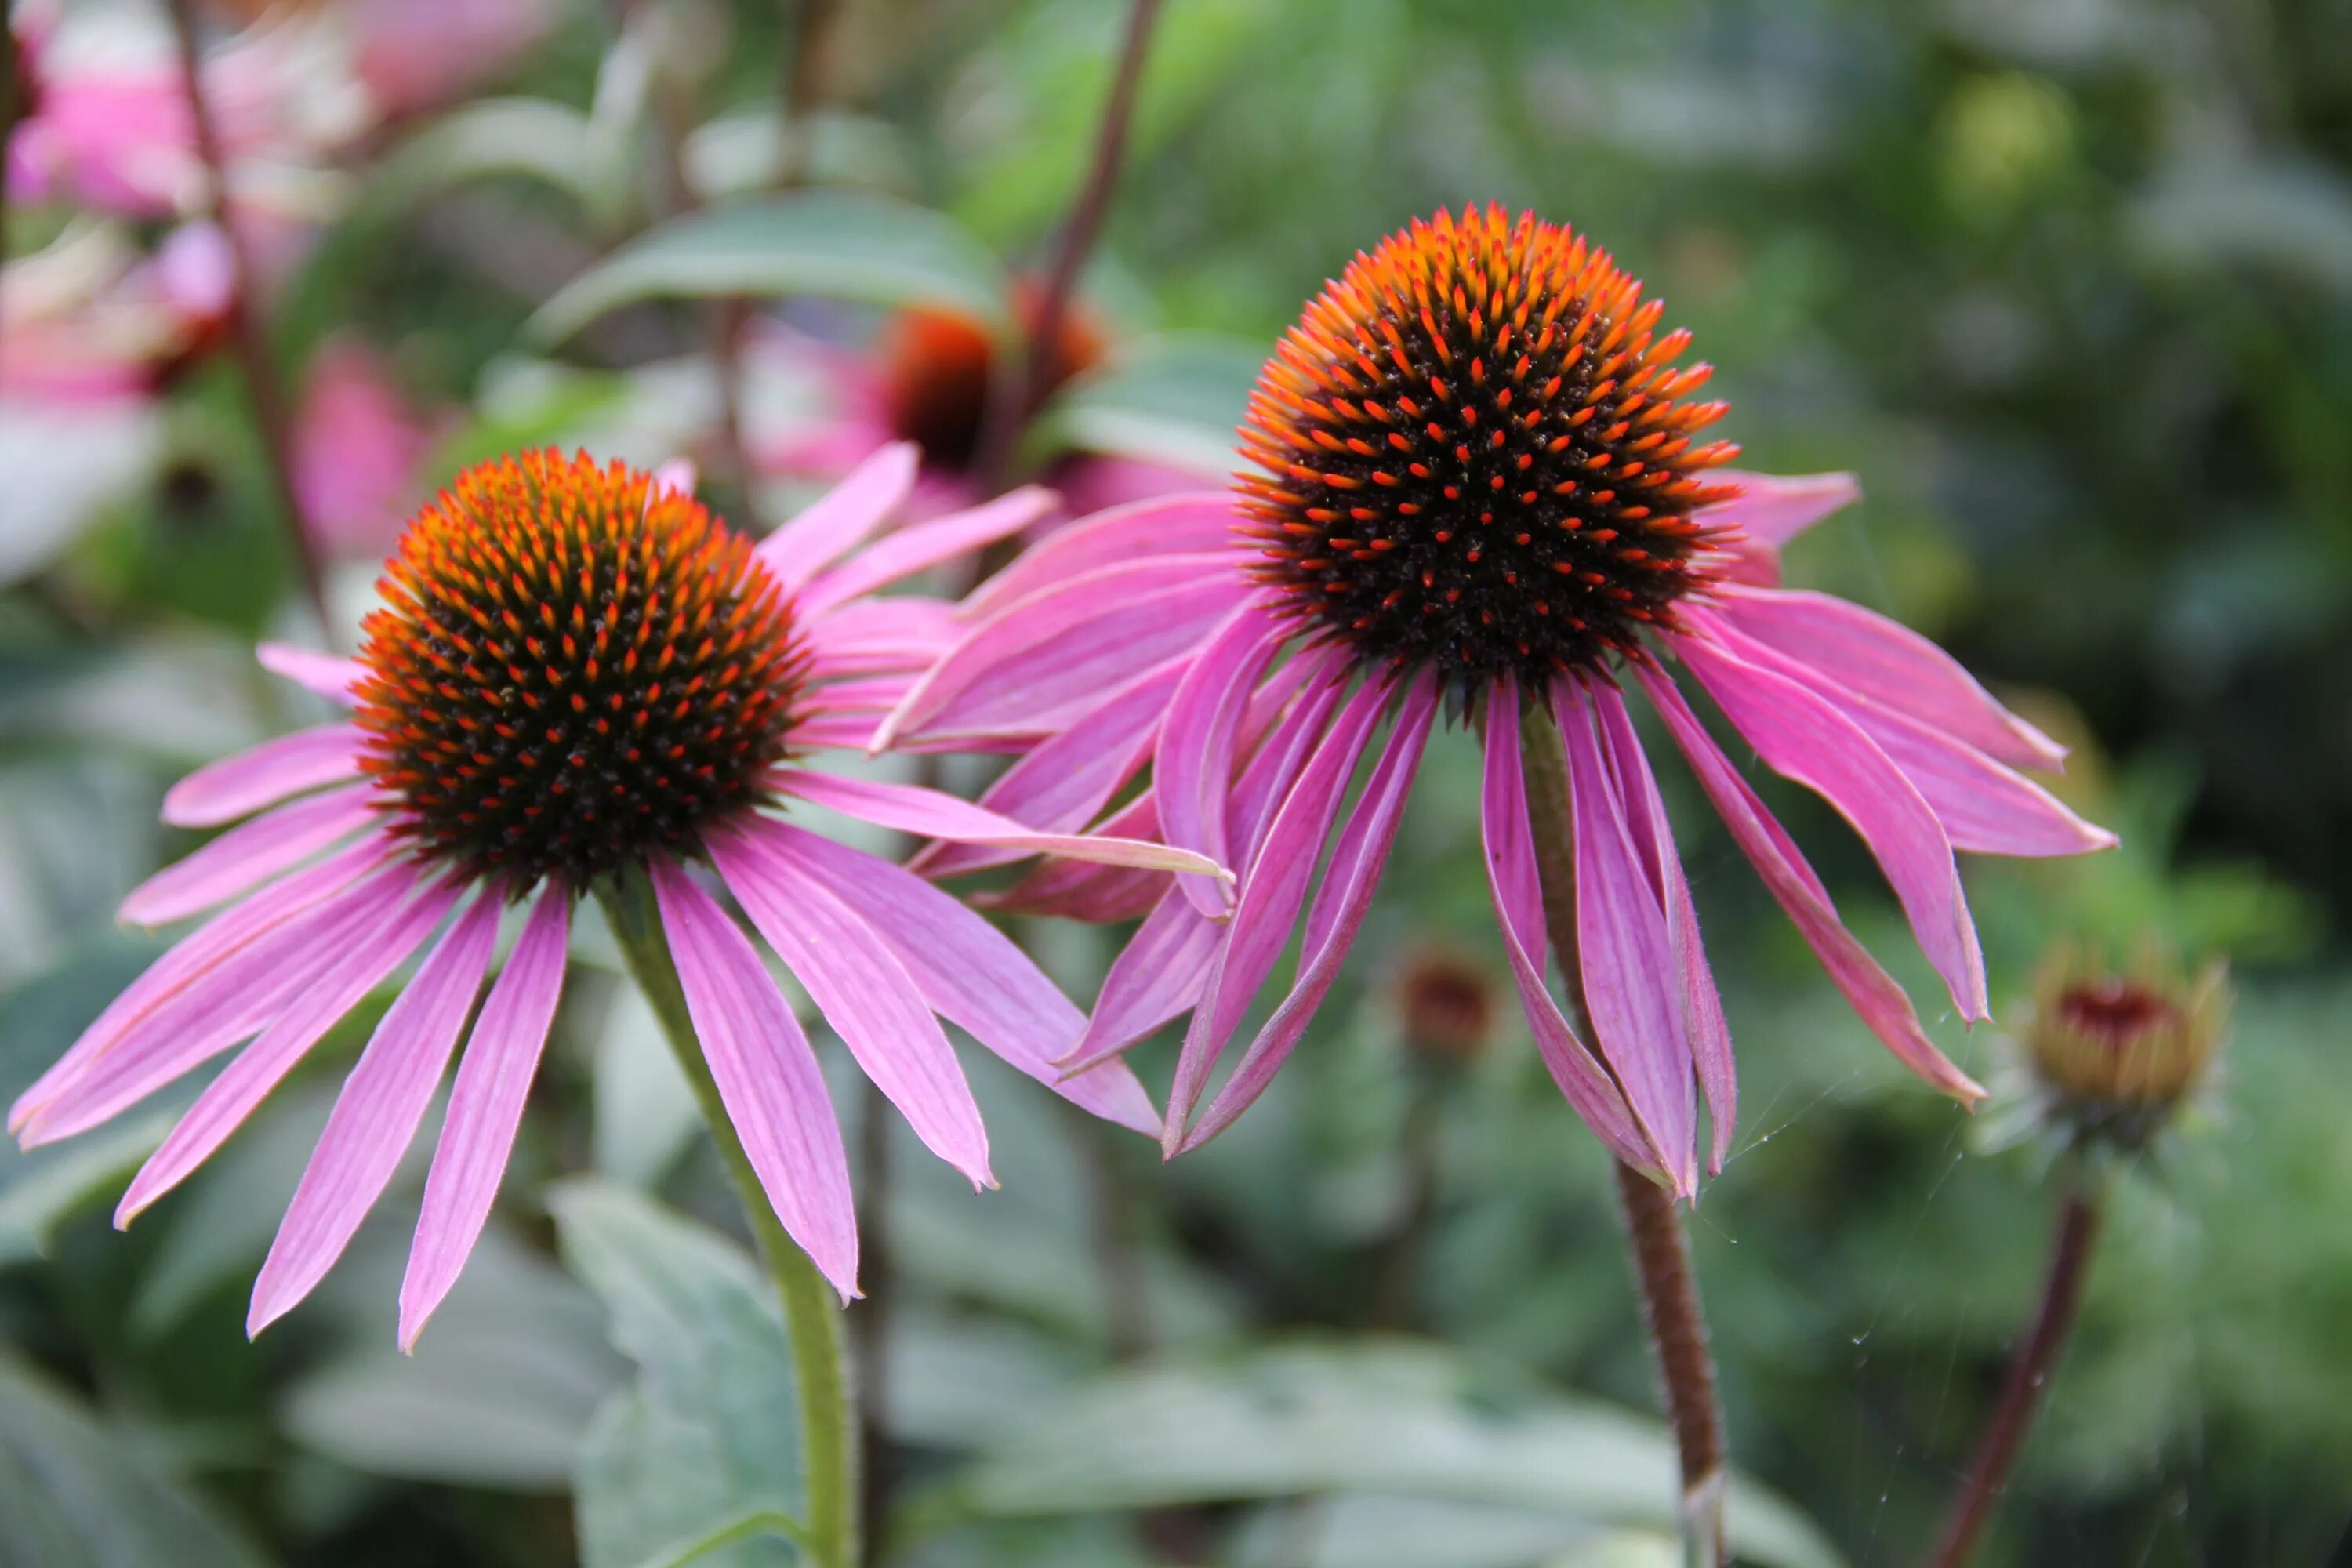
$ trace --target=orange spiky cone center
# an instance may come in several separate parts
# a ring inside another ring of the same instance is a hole
[[[1465,685],[1512,671],[1536,680],[1636,649],[1642,630],[1672,628],[1676,603],[1709,581],[1710,533],[1694,512],[1735,492],[1706,475],[1738,454],[1733,445],[1696,439],[1725,405],[1685,400],[1710,376],[1708,365],[1675,368],[1690,334],[1656,331],[1662,310],[1609,257],[1565,227],[1492,207],[1417,223],[1355,260],[1312,301],[1261,374],[1242,433],[1242,452],[1258,468],[1237,479],[1260,580],[1283,591],[1298,617],[1378,663],[1433,667]]]
[[[550,451],[498,460],[469,469],[410,522],[380,584],[386,603],[365,621],[357,720],[367,735],[361,764],[385,791],[395,828],[422,852],[478,876],[504,874],[524,884],[555,873],[578,885],[623,866],[690,850],[699,826],[760,798],[759,773],[782,757],[806,666],[785,594],[743,540],[688,497],[656,494],[646,473]]]

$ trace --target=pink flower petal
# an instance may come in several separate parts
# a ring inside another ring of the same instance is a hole
[[[872,535],[906,500],[913,485],[920,455],[913,443],[899,442],[877,450],[824,496],[757,545],[758,555],[788,588],[802,589],[823,569]]]
[[[362,666],[354,659],[341,658],[284,643],[266,642],[257,647],[257,660],[268,670],[347,707],[355,706],[355,686],[364,673]]]
[[[989,1168],[985,1128],[959,1061],[930,1010],[894,953],[855,911],[824,884],[786,860],[749,853],[735,836],[720,829],[706,834],[705,846],[726,885],[865,1071],[931,1151],[961,1172],[978,1188],[995,1185]]]
[[[657,858],[651,869],[661,914],[691,1020],[721,1100],[779,1221],[845,1300],[856,1294],[856,1221],[846,1156],[824,1081],[808,1040],[742,932],[681,868]]]
[[[956,900],[908,871],[817,835],[762,817],[747,817],[736,826],[740,838],[753,853],[788,861],[854,909],[903,965],[925,1004],[1015,1068],[1046,1084],[1090,1113],[1154,1135],[1160,1122],[1139,1082],[1123,1067],[1115,1064],[1072,1077],[1056,1061],[1084,1027],[1084,1017],[1012,940]]]
[[[255,1283],[247,1324],[248,1336],[255,1335],[306,1297],[342,1252],[395,1171],[441,1079],[478,993],[497,942],[499,901],[494,894],[477,899],[453,924],[389,1008],[346,1079]]]
[[[1539,1056],[1571,1107],[1619,1160],[1640,1170],[1663,1173],[1662,1160],[1637,1128],[1617,1085],[1578,1037],[1549,990],[1546,977],[1549,935],[1526,796],[1519,731],[1520,701],[1516,682],[1507,676],[1488,698],[1482,790],[1482,838],[1490,891],[1503,944]]]
[[[1199,1147],[1232,1123],[1271,1083],[1328,993],[1361,925],[1394,839],[1436,711],[1437,686],[1426,672],[1414,680],[1360,799],[1339,832],[1328,868],[1307,917],[1302,958],[1294,985],[1182,1142],[1185,1149]]]
[[[823,679],[866,673],[925,671],[963,635],[948,603],[915,595],[853,600],[813,622],[809,632],[812,676]]]
[[[502,973],[489,993],[462,1055],[423,1195],[423,1204],[400,1295],[399,1343],[408,1350],[458,1277],[487,1220],[513,1144],[537,1067],[561,995],[566,963],[571,897],[560,885],[541,890]]]
[[[357,777],[356,758],[362,732],[353,724],[339,722],[282,735],[236,755],[203,766],[179,781],[164,796],[161,819],[173,826],[194,827],[219,826],[314,788]]]
[[[1196,854],[1155,843],[1094,836],[1042,833],[937,790],[780,767],[768,775],[777,789],[866,822],[923,837],[998,845],[1113,865],[1229,877],[1229,872]]]
[[[1965,668],[1931,641],[1892,620],[1835,596],[1802,591],[1748,591],[1726,595],[1715,612],[1747,635],[1862,697],[1919,721],[2011,766],[2057,770],[2063,763],[2066,750],[1999,703]]]
[[[1637,662],[1632,668],[1734,837],[1855,1012],[1899,1059],[1922,1078],[1969,1104],[1983,1097],[1984,1090],[1953,1065],[1928,1039],[1902,988],[1874,961],[1841,921],[1826,891],[1793,843],[1701,725],[1671,679],[1663,671]]]
[[[1817,522],[1861,499],[1860,486],[1853,474],[1841,472],[1798,476],[1780,476],[1726,469],[1710,476],[1715,481],[1739,486],[1741,493],[1735,499],[1700,510],[1697,520],[1713,526],[1735,528],[1752,541],[1779,550]]]
[[[1052,492],[1029,485],[971,509],[902,530],[813,581],[799,599],[802,613],[813,616],[929,567],[953,561],[1024,530],[1049,512],[1057,502]]]
[[[1156,497],[1083,518],[1024,551],[1021,557],[989,580],[964,603],[963,616],[975,623],[993,616],[1020,601],[1071,579],[1107,567],[1144,561],[1157,556],[1212,552],[1232,547],[1236,519],[1230,495],[1214,490]]]
[[[215,837],[183,859],[150,878],[124,898],[120,912],[124,921],[149,926],[167,923],[205,910],[248,890],[354,832],[375,817],[374,785],[362,784],[285,805]]]
[[[1082,1036],[1062,1064],[1064,1071],[1082,1072],[1110,1060],[1194,1005],[1203,993],[1224,934],[1224,926],[1202,914],[1189,900],[1172,894],[1162,898],[1120,950],[1108,969]]]
[[[1945,980],[1963,1017],[1978,1020],[1989,1016],[1982,958],[1948,837],[1926,801],[1874,742],[1822,700],[1792,680],[1748,664],[1702,635],[1674,637],[1669,643],[1769,767],[1815,791],[1839,811],[1864,838],[1895,889],[1925,952]]]
[[[209,1084],[132,1181],[117,1207],[115,1223],[121,1227],[185,1178],[219,1147],[300,1061],[313,1045],[422,943],[455,900],[457,890],[446,883],[425,888],[392,919],[374,927],[371,940],[339,952],[336,963]]]
[[[1155,755],[1153,785],[1159,803],[1162,837],[1171,846],[1198,851],[1205,859],[1223,865],[1233,858],[1226,837],[1235,751],[1247,699],[1286,634],[1251,601],[1234,611],[1195,653],[1160,722]],[[1213,919],[1223,919],[1231,910],[1231,888],[1210,878],[1179,877],[1177,887],[1200,912]]]

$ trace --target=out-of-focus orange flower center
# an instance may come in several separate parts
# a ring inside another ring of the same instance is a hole
[[[954,470],[971,465],[982,437],[997,366],[996,344],[985,328],[964,315],[940,309],[911,308],[896,313],[886,325],[880,342],[887,418],[895,436],[918,443],[929,467]],[[1063,315],[1050,390],[1098,363],[1107,349],[1103,335],[1089,317],[1073,308]],[[1015,290],[1015,318],[1024,332],[1033,331],[1042,304],[1035,286],[1024,283]]]

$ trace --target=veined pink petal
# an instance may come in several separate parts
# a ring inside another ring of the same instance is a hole
[[[1933,1085],[1972,1105],[1985,1091],[1950,1062],[1927,1037],[1902,988],[1871,957],[1842,922],[1825,889],[1793,843],[1701,725],[1673,682],[1663,671],[1637,662],[1632,667],[1730,832],[1859,1016],[1903,1063]]]
[[[358,661],[279,642],[264,642],[257,649],[257,660],[269,671],[347,707],[355,705],[354,688],[364,672]]]
[[[866,753],[880,721],[877,715],[850,712],[815,715],[794,721],[791,741],[796,750],[838,750]]]
[[[2007,710],[1953,658],[1931,641],[1894,621],[1835,596],[1803,591],[1749,590],[1726,594],[1714,612],[1739,631],[1864,698],[1922,721],[2010,766],[2056,770],[2063,765],[2066,749]]]
[[[1163,839],[1173,847],[1193,849],[1215,864],[1233,860],[1227,833],[1235,749],[1249,696],[1287,633],[1251,601],[1237,608],[1198,650],[1161,720],[1155,755],[1154,781]],[[1179,877],[1178,889],[1203,915],[1223,920],[1231,910],[1231,886],[1208,878]]]
[[[1282,952],[1297,922],[1307,888],[1359,761],[1391,692],[1379,681],[1368,681],[1349,699],[1288,793],[1240,887],[1238,904],[1182,1047],[1170,1094],[1162,1148],[1171,1158],[1183,1146],[1191,1114],[1211,1070]]]
[[[1197,854],[1156,843],[1094,836],[1041,833],[944,793],[922,787],[839,776],[791,768],[776,768],[768,776],[778,789],[866,822],[924,837],[999,845],[1114,865],[1227,877],[1230,873]]]
[[[913,485],[920,455],[913,443],[899,442],[876,451],[818,500],[759,543],[756,553],[785,585],[802,589],[824,568],[869,537],[905,500]]]
[[[852,601],[813,621],[809,635],[812,676],[826,678],[868,673],[924,671],[962,635],[950,605],[943,601],[908,594]]]
[[[132,1181],[117,1207],[115,1223],[121,1227],[181,1182],[216,1150],[332,1026],[421,944],[456,900],[457,889],[446,883],[425,887],[391,920],[377,926],[371,940],[345,949],[331,970],[310,987],[209,1084]]]
[[[1172,893],[1162,898],[1122,947],[1108,971],[1085,1030],[1061,1065],[1066,1072],[1084,1072],[1113,1058],[1194,1005],[1202,995],[1223,937],[1224,926],[1202,914],[1188,900]]]
[[[866,1075],[901,1113],[928,1147],[981,1188],[996,1184],[989,1169],[986,1130],[961,1066],[932,1013],[891,950],[852,908],[789,860],[751,853],[735,835],[722,829],[706,833],[705,846],[728,888],[844,1042]]]
[[[240,753],[206,765],[184,777],[166,793],[161,818],[170,825],[189,827],[213,826],[230,822],[302,792],[357,776],[356,757],[362,732],[353,724],[339,722],[282,735]]]
[[[1011,1065],[1094,1114],[1150,1134],[1159,1131],[1160,1119],[1133,1073],[1115,1063],[1072,1078],[1060,1070],[1056,1059],[1080,1034],[1085,1018],[1017,945],[973,911],[906,869],[785,823],[755,816],[741,819],[735,831],[753,853],[789,861],[856,910],[904,966],[926,1005]]]
[[[990,618],[1017,602],[1072,578],[1104,568],[1163,555],[1213,552],[1230,546],[1236,520],[1231,496],[1213,490],[1156,497],[1102,511],[1070,524],[1034,545],[966,599],[961,614],[973,623]]]
[[[445,1072],[496,946],[500,900],[493,893],[479,897],[456,920],[388,1010],[345,1081],[255,1283],[247,1325],[251,1337],[305,1298],[342,1252],[396,1169]]]
[[[493,1205],[559,999],[565,973],[571,898],[562,887],[543,888],[472,1030],[457,1072],[438,1142],[425,1185],[422,1208],[400,1294],[399,1343],[408,1350],[461,1272]]]
[[[1664,1173],[1664,1163],[1636,1125],[1617,1085],[1575,1034],[1549,990],[1545,971],[1549,939],[1524,784],[1519,731],[1520,700],[1515,679],[1506,676],[1489,694],[1483,757],[1482,837],[1490,891],[1504,947],[1539,1056],[1571,1107],[1620,1160],[1638,1169]]]
[[[1604,753],[1627,813],[1627,826],[1644,868],[1654,868],[1652,881],[1663,903],[1681,989],[1684,1023],[1707,1105],[1712,1131],[1709,1174],[1719,1173],[1729,1149],[1736,1119],[1736,1072],[1727,1026],[1700,935],[1696,910],[1662,799],[1619,690],[1613,683],[1595,681],[1586,689],[1589,701],[1599,717]],[[1564,728],[1570,717],[1560,712],[1557,720]]]
[[[375,816],[373,784],[364,783],[286,805],[220,835],[184,858],[150,878],[124,898],[120,913],[126,921],[151,926],[167,923],[205,910],[248,890],[357,830]]]
[[[1298,694],[1296,701],[1271,718],[1233,794],[1234,829],[1243,867],[1254,864],[1276,815],[1320,742],[1334,710],[1346,689],[1349,673],[1340,658],[1310,652],[1294,660],[1259,689],[1261,696],[1297,670]]]
[[[1700,510],[1698,521],[1717,527],[1734,527],[1751,540],[1778,550],[1824,518],[1860,500],[1861,489],[1853,474],[1840,472],[1797,476],[1780,476],[1725,469],[1710,476],[1715,481],[1739,486],[1739,496]]]
[[[1251,590],[1228,552],[1209,555],[1171,556],[1090,573],[1020,601],[973,630],[945,655],[891,716],[880,743],[887,746],[901,736],[961,736],[998,732],[1045,735],[1083,713],[1108,689],[1192,647]]]
[[[1676,1194],[1687,1197],[1696,1192],[1694,1055],[1684,1027],[1682,978],[1654,870],[1642,865],[1625,822],[1625,806],[1595,744],[1590,710],[1573,688],[1555,701],[1571,784],[1574,827],[1578,953],[1587,1013],[1596,1043],[1649,1142],[1664,1157]]]
[[[1425,672],[1415,679],[1359,803],[1340,830],[1326,876],[1307,916],[1301,963],[1294,985],[1184,1139],[1183,1149],[1198,1147],[1230,1125],[1271,1083],[1329,991],[1361,924],[1392,844],[1435,715],[1438,691],[1434,679]]]
[[[20,1096],[9,1112],[8,1131],[17,1131],[68,1083],[75,1079],[131,1030],[184,997],[189,989],[249,944],[351,884],[388,853],[387,840],[378,837],[365,839],[233,905],[174,945],[112,1001],[72,1046]]]
[[[1818,793],[1841,813],[1864,838],[1894,887],[1925,952],[1945,980],[1963,1017],[1979,1020],[1989,1016],[1982,959],[1948,839],[1926,801],[1874,742],[1822,700],[1794,681],[1748,663],[1703,635],[1672,637],[1670,644],[1769,767]]]
[[[806,1036],[770,979],[750,941],[681,868],[656,858],[652,873],[661,914],[697,1037],[730,1118],[781,1224],[845,1300],[856,1293],[857,1234],[846,1156],[824,1081]]]
[[[1050,511],[1057,502],[1052,492],[1028,485],[974,508],[901,530],[812,582],[800,598],[801,612],[811,617],[923,570],[956,559],[1024,530]]]
[[[1072,725],[1031,749],[981,795],[980,805],[1027,826],[1055,831],[1081,830],[1139,770],[1151,754],[1153,733],[1188,666],[1180,658],[1139,675]],[[1014,850],[934,842],[909,862],[909,869],[934,877],[953,876],[1021,858]]]

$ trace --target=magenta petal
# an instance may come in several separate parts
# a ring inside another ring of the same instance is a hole
[[[358,661],[283,643],[267,642],[257,647],[257,660],[268,670],[349,708],[356,704],[355,687],[365,672]]]
[[[425,1181],[422,1207],[400,1295],[399,1344],[412,1348],[426,1321],[457,1280],[485,1224],[509,1158],[564,981],[571,897],[562,887],[550,886],[539,895],[507,964],[490,991],[460,1059],[435,1154]]]
[[[1842,922],[1825,889],[1793,843],[1701,725],[1673,682],[1663,671],[1637,663],[1633,668],[1730,832],[1854,1010],[1889,1049],[1916,1073],[1946,1092],[1971,1104],[1985,1093],[1929,1041],[1902,988],[1871,957]]]
[[[907,1120],[925,1145],[980,1187],[993,1185],[982,1119],[953,1049],[910,978],[885,942],[820,879],[803,873],[788,860],[751,854],[730,832],[708,832],[704,844],[726,885],[874,1083]]]
[[[1066,1072],[1080,1073],[1109,1060],[1193,1006],[1202,995],[1225,930],[1181,896],[1165,896],[1150,912],[1110,964],[1081,1037],[1060,1064]]]
[[[1133,839],[1038,832],[951,795],[920,786],[892,784],[780,767],[768,775],[780,790],[866,822],[928,837],[995,845],[1114,865],[1224,876],[1224,869],[1192,852]]]
[[[1288,793],[1242,883],[1237,906],[1181,1052],[1167,1110],[1162,1148],[1171,1155],[1183,1146],[1191,1113],[1214,1064],[1289,940],[1343,796],[1390,693],[1380,682],[1368,681],[1349,699]]]
[[[1654,870],[1635,852],[1623,802],[1601,757],[1581,691],[1571,689],[1554,697],[1572,789],[1578,949],[1584,999],[1596,1043],[1651,1143],[1662,1153],[1677,1194],[1687,1196],[1696,1190],[1692,1047],[1684,1029],[1682,975]]]
[[[1155,755],[1153,785],[1159,803],[1162,838],[1171,846],[1195,850],[1211,862],[1223,865],[1233,859],[1227,840],[1235,747],[1250,693],[1286,635],[1253,601],[1239,607],[1195,654],[1160,722]],[[1231,888],[1210,878],[1179,877],[1178,889],[1204,915],[1222,920],[1231,910]]]
[[[751,942],[683,869],[657,858],[651,867],[660,910],[690,1016],[705,1059],[735,1131],[781,1223],[845,1299],[856,1295],[857,1226],[846,1156],[824,1081],[805,1034],[769,977]]]
[[[798,607],[803,615],[814,617],[832,608],[932,566],[956,559],[1022,531],[1045,515],[1057,503],[1052,492],[1029,485],[972,509],[901,530],[813,581],[800,597]]]
[[[190,827],[212,826],[230,822],[303,792],[358,776],[357,754],[362,733],[353,724],[340,722],[282,735],[238,754],[201,767],[176,783],[164,795],[161,818],[170,825]]]
[[[1056,531],[990,579],[966,601],[962,614],[975,624],[1025,598],[1074,577],[1103,568],[1165,555],[1213,552],[1230,544],[1236,520],[1232,497],[1222,492],[1208,491],[1159,497],[1110,509]]]
[[[1663,1173],[1662,1159],[1637,1128],[1616,1083],[1580,1040],[1548,988],[1545,968],[1549,940],[1525,790],[1519,728],[1520,701],[1515,679],[1506,677],[1489,694],[1483,757],[1482,837],[1490,891],[1504,947],[1539,1056],[1571,1107],[1620,1160],[1641,1170]]]
[[[757,554],[787,587],[801,588],[824,568],[869,537],[905,500],[913,485],[919,463],[919,450],[912,443],[899,442],[876,451],[824,496],[758,544]]]
[[[251,1337],[306,1297],[340,1256],[397,1168],[447,1066],[497,943],[499,900],[493,895],[478,898],[448,930],[388,1010],[344,1083],[255,1283],[247,1325]]]
[[[1139,1080],[1117,1063],[1071,1078],[1056,1063],[1083,1028],[1085,1018],[1015,943],[963,904],[908,871],[815,834],[766,818],[750,817],[738,826],[739,837],[753,853],[789,861],[856,910],[903,965],[928,1005],[1015,1068],[1046,1084],[1088,1112],[1145,1132],[1157,1133],[1160,1122]]]
[[[1982,959],[1948,837],[1926,801],[1875,742],[1822,699],[1794,681],[1746,662],[1703,635],[1674,637],[1671,645],[1769,766],[1819,794],[1841,813],[1863,837],[1894,887],[1924,952],[1944,979],[1962,1016],[1974,1020],[1989,1016]]]
[[[1718,1173],[1728,1152],[1736,1118],[1736,1072],[1727,1026],[1701,939],[1694,904],[1662,799],[1621,694],[1613,683],[1596,682],[1586,689],[1589,700],[1599,717],[1604,751],[1626,809],[1629,833],[1664,906],[1682,994],[1684,1023],[1707,1104],[1712,1131],[1709,1174]],[[1562,712],[1557,717],[1564,728],[1570,717]]]
[[[812,677],[829,678],[871,672],[923,672],[963,634],[948,603],[908,594],[886,597],[854,600],[814,622],[808,632]]]
[[[1832,595],[1800,591],[1748,591],[1726,595],[1716,612],[1747,635],[1854,693],[1935,728],[2010,766],[2056,770],[2063,764],[2066,750],[2001,705],[1956,660],[1928,639],[1892,620]]]
[[[1739,486],[1741,494],[1732,500],[1701,510],[1696,520],[1713,527],[1736,529],[1753,542],[1778,550],[1826,517],[1859,500],[1861,491],[1853,474],[1832,473],[1799,476],[1779,476],[1722,469],[1711,477],[1714,480]]]
[[[191,1173],[250,1115],[317,1041],[420,945],[456,900],[456,889],[444,884],[426,888],[388,921],[373,926],[370,941],[345,948],[332,967],[214,1079],[134,1178],[117,1206],[116,1224],[124,1225]]]
[[[1303,669],[1297,699],[1273,717],[1234,789],[1233,802],[1234,832],[1243,867],[1253,864],[1276,816],[1322,738],[1331,714],[1345,691],[1349,676],[1342,660],[1309,653],[1284,667],[1260,689],[1260,697],[1296,669]]]
[[[1269,1086],[1328,994],[1365,917],[1402,816],[1436,710],[1438,687],[1425,672],[1416,678],[1358,804],[1340,830],[1326,876],[1307,916],[1301,963],[1294,985],[1186,1136],[1184,1149],[1198,1147],[1231,1124]]]
[[[163,924],[204,911],[246,891],[351,834],[374,817],[373,784],[362,784],[286,805],[218,836],[187,857],[151,877],[125,897],[119,912],[124,921],[149,926]]]

